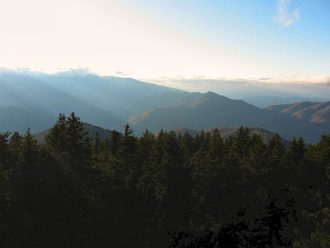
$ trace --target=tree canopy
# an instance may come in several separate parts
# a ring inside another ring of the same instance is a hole
[[[93,140],[89,138],[79,117],[72,113],[69,117],[62,114],[47,135],[45,144],[38,144],[29,129],[25,134],[0,132],[0,247],[181,247],[191,248],[195,247],[216,248],[239,247],[246,248],[265,247],[330,248],[330,135],[324,134],[316,145],[307,145],[302,138],[295,138],[286,146],[277,134],[268,143],[242,126],[235,135],[224,140],[217,129],[194,136],[187,134],[179,135],[172,131],[163,131],[153,135],[147,129],[141,137],[135,137],[132,129],[127,124],[122,132],[112,131],[109,137],[103,139],[97,134]]]

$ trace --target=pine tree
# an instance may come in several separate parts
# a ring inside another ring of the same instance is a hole
[[[7,168],[9,165],[11,156],[10,152],[9,143],[9,139],[10,133],[8,132],[4,132],[6,133],[0,133],[0,168]]]
[[[306,146],[302,138],[301,137],[297,139],[294,136],[294,139],[290,142],[286,155],[288,161],[291,166],[299,166],[299,164],[303,161],[305,160],[304,155],[306,151]]]
[[[133,131],[129,126],[129,124],[125,125],[124,134],[122,140],[122,141],[119,152],[119,156],[122,163],[123,169],[122,167],[122,172],[125,179],[125,187],[130,188],[135,188],[137,184],[138,178],[140,174],[140,165],[138,162],[138,144],[137,140],[134,136]]]
[[[266,156],[268,157],[269,161],[274,163],[278,162],[284,158],[285,154],[285,148],[283,142],[281,138],[278,134],[275,134],[271,139],[268,145],[266,152],[267,153]]]
[[[245,160],[248,158],[252,143],[251,137],[250,135],[250,131],[248,128],[240,127],[238,130],[229,142],[229,155],[231,159],[238,161]]]
[[[102,148],[102,142],[100,136],[101,135],[97,132],[96,131],[93,147],[93,151],[96,156],[101,150]]]
[[[189,161],[192,156],[196,151],[197,150],[197,146],[194,138],[188,133],[184,133],[180,139],[178,139],[179,145],[183,155],[185,161]]]
[[[120,146],[122,142],[122,134],[116,131],[111,131],[110,138],[110,151],[112,155],[113,156],[117,155],[118,152],[120,148]]]
[[[65,114],[60,114],[56,123],[50,131],[45,137],[48,148],[57,155],[61,156],[65,153],[68,145],[67,137],[68,125],[67,120]]]
[[[79,117],[74,114],[76,113],[71,113],[66,119],[67,130],[66,134],[67,142],[66,153],[67,151],[68,160],[76,166],[84,166],[84,164],[88,163],[92,153],[91,148],[91,141],[86,132],[84,126]]]
[[[10,149],[15,156],[17,156],[21,153],[22,149],[22,144],[23,138],[18,132],[14,132],[10,137],[9,144]]]
[[[211,140],[209,144],[209,149],[211,152],[211,154],[212,158],[216,159],[219,164],[224,158],[225,151],[224,142],[218,129],[214,129],[211,133]]]
[[[22,148],[23,154],[23,158],[26,163],[33,163],[38,161],[39,155],[39,151],[40,147],[38,144],[37,140],[33,138],[32,133],[31,135],[30,129],[28,129],[23,137]]]

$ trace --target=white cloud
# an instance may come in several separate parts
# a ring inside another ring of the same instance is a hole
[[[277,13],[275,18],[276,22],[280,24],[283,27],[288,27],[296,23],[300,20],[300,12],[298,8],[297,8],[292,11],[289,10],[289,7],[291,0],[278,0],[277,9]]]

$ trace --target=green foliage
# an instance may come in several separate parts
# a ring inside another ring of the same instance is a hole
[[[126,124],[123,133],[112,131],[109,137],[103,140],[97,133],[93,141],[89,139],[80,118],[73,113],[67,117],[61,114],[46,138],[46,144],[39,146],[29,130],[22,136],[18,133],[0,133],[0,247],[196,247],[314,247],[327,248],[330,244],[330,135],[323,135],[319,143],[307,146],[301,138],[295,139],[286,147],[278,135],[271,138],[266,144],[261,137],[242,127],[234,136],[224,139],[216,129],[211,132],[203,132],[195,137],[188,134],[178,135],[174,132],[162,131],[155,135],[146,130],[141,137],[135,137],[131,128]]]

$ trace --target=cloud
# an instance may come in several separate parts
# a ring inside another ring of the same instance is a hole
[[[277,9],[277,13],[275,17],[275,21],[278,23],[283,27],[288,27],[296,23],[300,20],[300,12],[298,8],[292,11],[289,10],[289,7],[291,0],[278,0]]]

